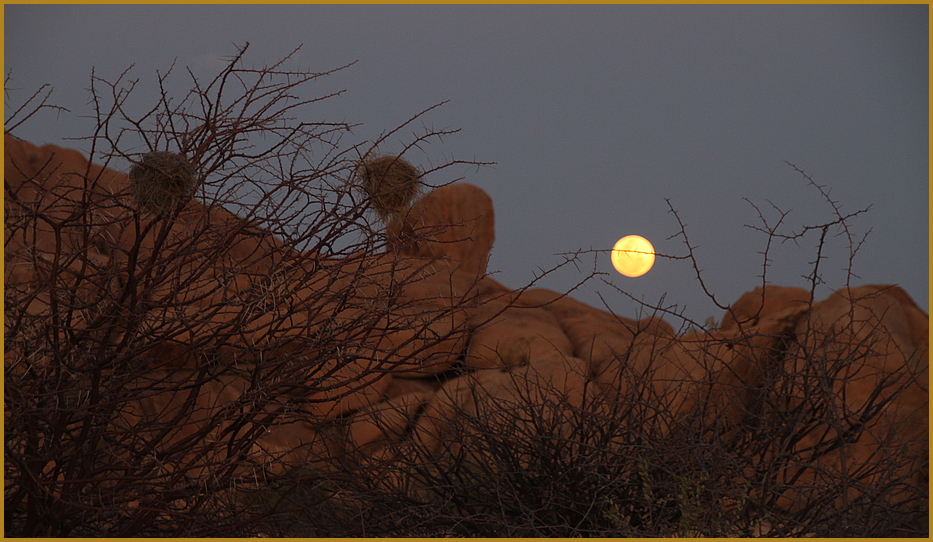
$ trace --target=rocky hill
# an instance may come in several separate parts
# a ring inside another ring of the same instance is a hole
[[[818,301],[799,288],[772,286],[747,292],[724,314],[718,330],[680,335],[662,318],[633,320],[589,306],[558,292],[537,288],[510,289],[485,275],[495,233],[493,203],[485,191],[464,182],[436,188],[387,221],[382,249],[336,256],[274,236],[257,220],[195,198],[167,215],[149,214],[134,204],[127,175],[89,162],[76,151],[36,145],[5,136],[5,269],[6,481],[8,518],[35,523],[39,507],[64,522],[79,510],[112,506],[124,514],[96,527],[118,533],[130,522],[169,523],[208,506],[190,495],[210,495],[214,502],[253,503],[243,495],[296,471],[342,477],[428,503],[438,496],[426,472],[451,464],[447,476],[468,464],[495,475],[539,471],[549,441],[582,459],[586,445],[620,456],[653,443],[696,443],[642,456],[662,472],[666,461],[697,467],[689,453],[711,443],[741,465],[711,470],[717,488],[743,488],[736,494],[704,494],[732,514],[742,498],[758,507],[741,518],[760,529],[801,528],[812,510],[864,510],[913,518],[927,508],[928,452],[928,317],[899,286],[853,285]],[[600,513],[627,521],[616,532],[636,532],[647,511],[599,501]],[[596,430],[609,431],[594,445]]]

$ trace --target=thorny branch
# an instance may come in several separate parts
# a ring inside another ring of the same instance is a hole
[[[855,371],[888,350],[881,319],[835,328],[821,336],[812,330],[766,333],[748,326],[727,337],[721,329],[674,338],[641,330],[606,363],[619,372],[611,382],[589,374],[564,375],[585,381],[581,390],[570,390],[559,378],[530,385],[531,364],[484,373],[510,376],[494,381],[513,395],[498,397],[474,382],[450,406],[446,437],[431,446],[415,424],[429,409],[423,398],[402,414],[408,425],[373,422],[387,437],[371,448],[350,449],[347,434],[355,412],[340,406],[378,388],[386,374],[421,363],[431,350],[456,342],[471,331],[461,324],[439,330],[434,324],[475,308],[477,283],[455,293],[452,278],[436,281],[451,294],[416,300],[408,290],[438,273],[436,263],[386,259],[390,245],[354,179],[355,165],[419,120],[399,155],[410,155],[458,131],[430,127],[421,120],[441,104],[427,108],[371,142],[346,145],[351,124],[303,121],[307,106],[342,93],[302,99],[306,84],[349,67],[322,72],[288,69],[294,51],[269,67],[244,68],[247,43],[206,84],[188,70],[192,90],[176,103],[167,88],[176,65],[158,75],[159,98],[139,115],[127,103],[139,83],[127,70],[111,82],[90,74],[95,127],[89,162],[81,174],[57,178],[56,163],[13,163],[23,185],[6,184],[5,387],[6,533],[21,536],[267,535],[298,536],[770,536],[885,535],[922,532],[926,489],[908,483],[903,469],[924,469],[906,446],[881,449],[858,468],[833,470],[826,459],[845,455],[913,382],[902,373],[883,374],[861,403],[850,403],[846,383],[863,380]],[[202,186],[192,207],[157,217],[140,212],[94,163],[107,165],[157,150],[184,153],[197,167]],[[849,242],[848,277],[862,242],[849,223],[869,209],[845,214],[826,188],[792,165],[832,207],[832,220],[785,234],[788,213],[773,205],[774,221],[752,202],[761,224],[746,226],[764,235],[761,283],[765,287],[775,241],[797,243],[812,232],[820,232],[808,279],[814,292],[833,228],[839,228]],[[688,252],[658,257],[689,261],[703,292],[721,309],[732,311],[711,292],[685,223],[667,200]],[[684,348],[706,372],[706,379],[660,379],[672,348]],[[6,121],[9,132],[49,104],[42,88]],[[571,263],[585,276],[575,288],[601,274],[582,257],[600,251],[576,251],[535,280]],[[504,316],[529,286],[494,297],[498,308],[472,325],[480,327]],[[662,299],[649,304],[618,288],[652,316],[669,314],[703,330]],[[437,377],[433,391],[461,377],[484,378],[460,365]],[[737,382],[723,396],[751,397],[737,415],[716,391],[721,382]],[[423,173],[433,175],[450,166],[484,163],[449,159]],[[783,506],[788,494],[813,504],[799,511]],[[392,345],[382,341],[389,332],[412,332]],[[633,363],[647,351],[649,363],[635,370]],[[733,354],[733,365],[715,365]]]

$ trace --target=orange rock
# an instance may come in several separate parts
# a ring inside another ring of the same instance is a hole
[[[150,358],[153,371],[130,386],[141,394],[121,410],[114,421],[120,437],[175,455],[174,466],[198,475],[211,463],[225,461],[224,432],[241,414],[224,414],[250,387],[245,377],[221,376],[192,387],[203,354],[267,370],[298,390],[307,385],[301,416],[284,415],[266,428],[249,452],[252,459],[274,469],[314,462],[332,463],[347,451],[391,460],[390,446],[413,429],[412,441],[431,453],[457,450],[490,431],[511,435],[534,435],[552,422],[551,433],[569,438],[559,410],[581,405],[588,378],[620,400],[639,401],[668,414],[664,432],[694,421],[693,412],[730,430],[757,416],[777,416],[787,425],[811,423],[807,432],[791,435],[787,449],[805,462],[778,504],[792,509],[807,506],[806,486],[829,486],[846,473],[880,470],[858,481],[869,485],[889,480],[925,487],[928,476],[928,316],[899,287],[870,285],[837,292],[816,304],[805,289],[768,286],[742,295],[724,316],[719,331],[677,336],[671,326],[655,316],[636,321],[600,310],[553,291],[536,289],[514,292],[484,274],[494,238],[494,209],[487,194],[472,184],[452,184],[430,192],[387,225],[392,251],[330,260],[300,253],[222,208],[191,201],[172,222],[135,214],[129,201],[127,175],[88,162],[80,153],[51,146],[37,147],[5,135],[5,273],[8,314],[6,330],[44,320],[78,334],[99,323],[102,315],[125,327],[132,318],[142,337],[156,337],[133,352],[137,359]],[[21,344],[11,344],[5,355],[8,378],[42,373],[50,358],[33,359]],[[337,444],[311,426],[310,419],[348,421]],[[461,358],[474,372],[439,385],[433,377],[452,368]],[[122,341],[122,328],[81,337],[96,341]],[[146,304],[122,294],[129,283],[146,292]],[[277,409],[275,399],[246,426],[246,430]],[[837,439],[840,446],[813,455],[826,439]],[[798,412],[818,416],[813,421],[794,418]],[[186,450],[192,440],[208,448]],[[858,497],[855,483],[846,498]],[[148,267],[154,260],[173,265]]]
[[[655,406],[662,413],[660,430],[667,433],[681,423],[696,424],[697,420],[686,416],[698,415],[706,423],[714,423],[730,433],[736,430],[742,422],[754,416],[761,405],[761,388],[782,362],[785,345],[792,338],[795,327],[807,310],[807,304],[792,303],[746,323],[741,330],[732,326],[707,333],[674,334],[672,327],[662,320],[653,317],[640,320],[630,348],[620,362],[608,364],[594,377],[604,390],[623,401],[638,400]]]
[[[385,400],[389,400],[404,395],[412,393],[418,393],[433,394],[441,385],[437,379],[433,378],[406,378],[394,374],[386,376],[391,380],[383,392]]]
[[[349,285],[355,293],[352,299],[356,312],[351,312],[352,318],[363,319],[372,314],[377,314],[378,318],[367,337],[355,339],[364,343],[373,356],[383,361],[386,369],[397,376],[416,377],[432,376],[447,370],[462,356],[466,348],[467,334],[467,311],[478,294],[478,278],[444,262],[386,254],[378,256],[374,264],[366,267],[363,279]]]
[[[766,285],[764,289],[759,287],[742,295],[726,312],[719,327],[725,329],[742,326],[753,326],[770,314],[776,313],[793,306],[808,306],[812,299],[809,292],[801,288]]]
[[[50,272],[57,273],[56,281],[79,298],[69,304],[114,312],[113,317],[121,326],[140,318],[137,326],[160,337],[136,357],[150,359],[153,368],[199,366],[202,351],[218,350],[222,355],[249,363],[297,355],[323,326],[330,326],[359,346],[359,350],[398,368],[433,374],[445,370],[465,349],[464,317],[452,310],[476,284],[477,277],[441,261],[400,259],[395,255],[361,255],[336,261],[299,254],[271,235],[256,230],[243,219],[218,206],[206,206],[192,199],[174,221],[155,222],[143,215],[137,226],[128,197],[128,176],[90,163],[79,153],[50,146],[39,148],[6,136],[5,172],[11,195],[6,201],[8,224],[18,217],[30,223],[6,228],[6,278],[8,289],[28,303],[38,289],[48,288]],[[128,303],[121,289],[130,276],[151,301],[144,312]],[[77,226],[57,229],[44,221],[31,219],[27,210],[36,208],[55,220],[64,221],[76,213],[88,217],[89,227],[81,221],[62,222]],[[370,323],[371,315],[385,313],[395,288],[401,307]],[[158,249],[157,261],[172,264],[155,274],[145,269]]]
[[[673,336],[675,332],[674,328],[667,322],[659,317],[651,316],[639,320],[637,324],[637,328],[640,333],[652,336],[658,336],[662,337],[667,336]]]
[[[477,279],[468,276],[461,270],[421,259],[403,259],[397,262],[390,278],[397,286],[398,291],[393,305],[384,305],[390,301],[388,296],[373,296],[375,301],[383,304],[382,315],[376,330],[375,355],[384,361],[387,369],[397,376],[410,377],[432,376],[448,370],[462,355],[466,348],[467,336],[467,315],[461,306],[469,303]]]
[[[119,431],[116,435],[122,438],[121,448],[160,451],[163,457],[162,466],[170,471],[184,469],[189,476],[200,478],[217,464],[228,462],[227,445],[231,435],[228,431],[232,424],[247,420],[237,434],[246,435],[261,422],[264,428],[250,450],[250,459],[274,472],[280,472],[289,466],[304,465],[311,461],[326,461],[331,459],[331,451],[308,423],[281,414],[273,424],[265,426],[267,414],[276,410],[274,401],[258,412],[249,412],[247,403],[242,407],[228,411],[249,389],[248,379],[228,375],[199,381],[197,371],[180,369],[171,371],[155,371],[132,382],[129,388],[136,390],[137,399],[123,404],[113,423]]]
[[[737,327],[675,336],[662,327],[659,333],[638,335],[626,366],[621,369],[615,366],[598,380],[604,383],[612,382],[612,389],[621,390],[623,398],[635,381],[649,381],[653,403],[668,413],[668,421],[674,425],[704,423],[717,425],[725,435],[735,434],[743,423],[754,420],[763,404],[762,390],[782,362],[786,345],[793,338],[795,326],[807,311],[807,305],[791,304],[783,309],[764,316],[753,325],[746,324],[741,330]]]
[[[612,314],[589,306],[572,298],[544,289],[530,289],[521,293],[516,302],[524,305],[542,307],[556,317],[565,335],[571,341],[574,356],[588,361],[591,375],[595,376],[605,371],[610,365],[618,363],[620,356],[624,357],[630,349],[634,338],[640,327],[637,321]],[[649,328],[658,329],[657,324],[649,324]]]
[[[319,419],[331,419],[338,418],[381,401],[385,391],[391,381],[381,370],[382,363],[366,358],[357,358],[337,362],[332,360],[322,363],[317,367],[306,371],[305,381],[310,383],[311,393],[308,398],[309,403],[306,409],[308,414]]]
[[[466,280],[459,271],[425,269],[431,265],[425,260],[395,260],[386,254],[371,258],[354,256],[345,262],[331,262],[302,280],[283,276],[281,288],[269,294],[275,303],[240,320],[222,348],[226,355],[254,363],[305,355],[317,355],[314,342],[307,339],[325,333],[330,346],[339,347],[349,355],[370,360],[375,371],[403,376],[430,376],[447,370],[463,353],[466,341],[465,312],[457,305],[467,303],[470,294],[466,291],[476,282]],[[211,323],[220,329],[228,312],[212,308]],[[235,310],[231,316],[243,316]]]
[[[412,437],[421,452],[429,456],[438,452],[442,441],[450,438],[452,431],[451,427],[460,412],[470,414],[475,413],[476,409],[475,395],[472,390],[477,386],[477,376],[474,372],[466,375],[454,378],[444,383],[441,387],[429,401],[422,414],[418,417]]]
[[[779,400],[789,400],[789,411],[784,423],[803,426],[812,415],[814,424],[806,432],[794,436],[792,449],[809,468],[801,469],[778,505],[799,510],[808,505],[807,487],[837,483],[846,476],[857,476],[859,480],[847,483],[850,499],[855,498],[864,488],[894,482],[925,488],[928,480],[928,415],[929,411],[928,348],[929,318],[898,286],[869,285],[836,292],[824,301],[814,304],[808,316],[799,322],[796,332],[798,346],[788,350],[786,383],[774,392]],[[888,493],[892,506],[905,495]],[[926,506],[925,498],[923,503],[911,502],[912,506]],[[818,410],[820,404],[832,405]]]
[[[555,436],[569,438],[572,426],[561,422],[567,410],[582,405],[587,383],[585,360],[553,354],[535,359],[528,365],[502,370],[483,370],[450,380],[432,397],[415,427],[413,438],[421,451],[429,456],[448,452],[456,456],[463,447],[473,451],[484,448],[470,446],[470,438],[481,438],[488,433],[517,436],[532,436],[544,430]]]
[[[24,213],[23,206],[38,210],[53,221],[62,221],[63,227],[58,234],[45,221],[36,221],[39,230],[31,232],[29,240],[21,239],[27,232],[16,229],[12,233],[25,246],[34,247],[41,252],[50,252],[55,247],[57,235],[63,236],[60,242],[74,250],[85,250],[90,245],[106,257],[115,253],[127,254],[139,245],[139,262],[146,260],[155,246],[158,228],[151,229],[141,236],[134,223],[132,205],[128,198],[128,177],[124,174],[89,162],[80,153],[50,145],[38,148],[7,134],[5,138],[5,180],[11,188],[5,201],[10,220]],[[268,271],[276,259],[295,256],[271,235],[256,235],[243,219],[218,206],[206,206],[193,199],[172,224],[160,251],[189,253],[196,250],[209,250],[207,254],[260,274]],[[83,214],[86,220],[63,222],[76,213]]]
[[[108,287],[116,273],[110,267],[108,254],[104,248],[108,223],[127,215],[114,200],[112,193],[119,185],[116,173],[90,164],[78,152],[49,145],[39,148],[6,134],[5,139],[5,181],[7,188],[5,199],[5,285],[21,292],[32,292],[50,287],[50,274],[55,273],[57,285],[65,291],[73,292],[79,296],[72,304],[78,306],[92,300]],[[36,218],[36,213],[43,215],[43,221]],[[74,220],[79,215],[84,220]]]
[[[395,397],[387,401],[376,404],[358,412],[350,418],[349,425],[348,452],[353,453],[358,452],[368,456],[373,456],[376,452],[385,450],[388,443],[400,441],[414,424],[418,412],[433,394],[433,390],[429,392],[415,392]],[[386,459],[386,454],[379,454],[380,458]]]
[[[531,359],[556,353],[568,356],[573,355],[573,346],[565,335],[553,314],[543,309],[510,304],[506,301],[496,300],[481,305],[471,316],[471,327],[475,328],[470,339],[465,365],[471,368],[492,368],[527,364]]]
[[[417,201],[411,208],[396,215],[386,227],[393,247],[403,255],[434,259],[449,259],[455,261],[459,268],[477,277],[485,275],[487,262],[494,239],[494,215],[492,201],[481,188],[465,183],[456,183],[432,190]]]
[[[477,282],[476,289],[478,295],[489,297],[496,297],[512,293],[512,291],[499,282],[488,276],[484,276]]]
[[[122,328],[108,337],[118,343],[126,325],[146,330],[158,329],[163,340],[136,358],[152,357],[154,366],[189,366],[198,364],[193,340],[202,342],[230,327],[228,323],[242,315],[231,315],[230,307],[222,308],[225,300],[237,298],[255,284],[266,280],[287,260],[298,256],[271,235],[256,234],[242,219],[217,206],[209,207],[192,200],[174,221],[155,222],[145,216],[137,223],[128,195],[127,175],[88,162],[80,153],[49,145],[40,148],[6,135],[5,180],[9,188],[5,204],[6,217],[5,278],[9,291],[28,299],[41,290],[57,297],[56,306],[71,313],[62,321],[71,322],[73,333],[86,332],[73,316],[82,311],[84,326],[95,322],[100,334],[98,315]],[[50,290],[52,283],[68,295],[62,297]],[[44,219],[34,218],[37,211]]]
[[[450,308],[427,305],[417,305],[398,310],[396,314],[386,320],[379,345],[373,355],[382,360],[384,367],[394,375],[408,378],[432,376],[447,371],[462,355],[466,348],[467,336],[465,315],[461,312],[452,312]]]

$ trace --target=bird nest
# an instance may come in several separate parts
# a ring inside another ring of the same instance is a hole
[[[130,193],[137,207],[158,215],[178,209],[189,201],[197,188],[199,183],[194,166],[183,155],[162,151],[146,153],[129,171]]]
[[[389,155],[384,155],[363,160],[357,167],[356,174],[360,181],[364,192],[369,196],[371,206],[379,215],[384,220],[410,207],[420,192],[422,184],[421,179],[422,174],[417,168],[401,157]]]

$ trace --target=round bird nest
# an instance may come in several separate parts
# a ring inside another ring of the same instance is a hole
[[[384,155],[363,160],[357,168],[356,173],[360,179],[363,189],[369,197],[372,206],[383,220],[408,208],[416,198],[420,191],[422,173],[414,166],[399,156]]]
[[[183,155],[162,151],[146,153],[129,171],[130,193],[138,208],[146,210],[157,215],[174,210],[184,205],[193,195],[198,186],[198,180],[194,166]]]

